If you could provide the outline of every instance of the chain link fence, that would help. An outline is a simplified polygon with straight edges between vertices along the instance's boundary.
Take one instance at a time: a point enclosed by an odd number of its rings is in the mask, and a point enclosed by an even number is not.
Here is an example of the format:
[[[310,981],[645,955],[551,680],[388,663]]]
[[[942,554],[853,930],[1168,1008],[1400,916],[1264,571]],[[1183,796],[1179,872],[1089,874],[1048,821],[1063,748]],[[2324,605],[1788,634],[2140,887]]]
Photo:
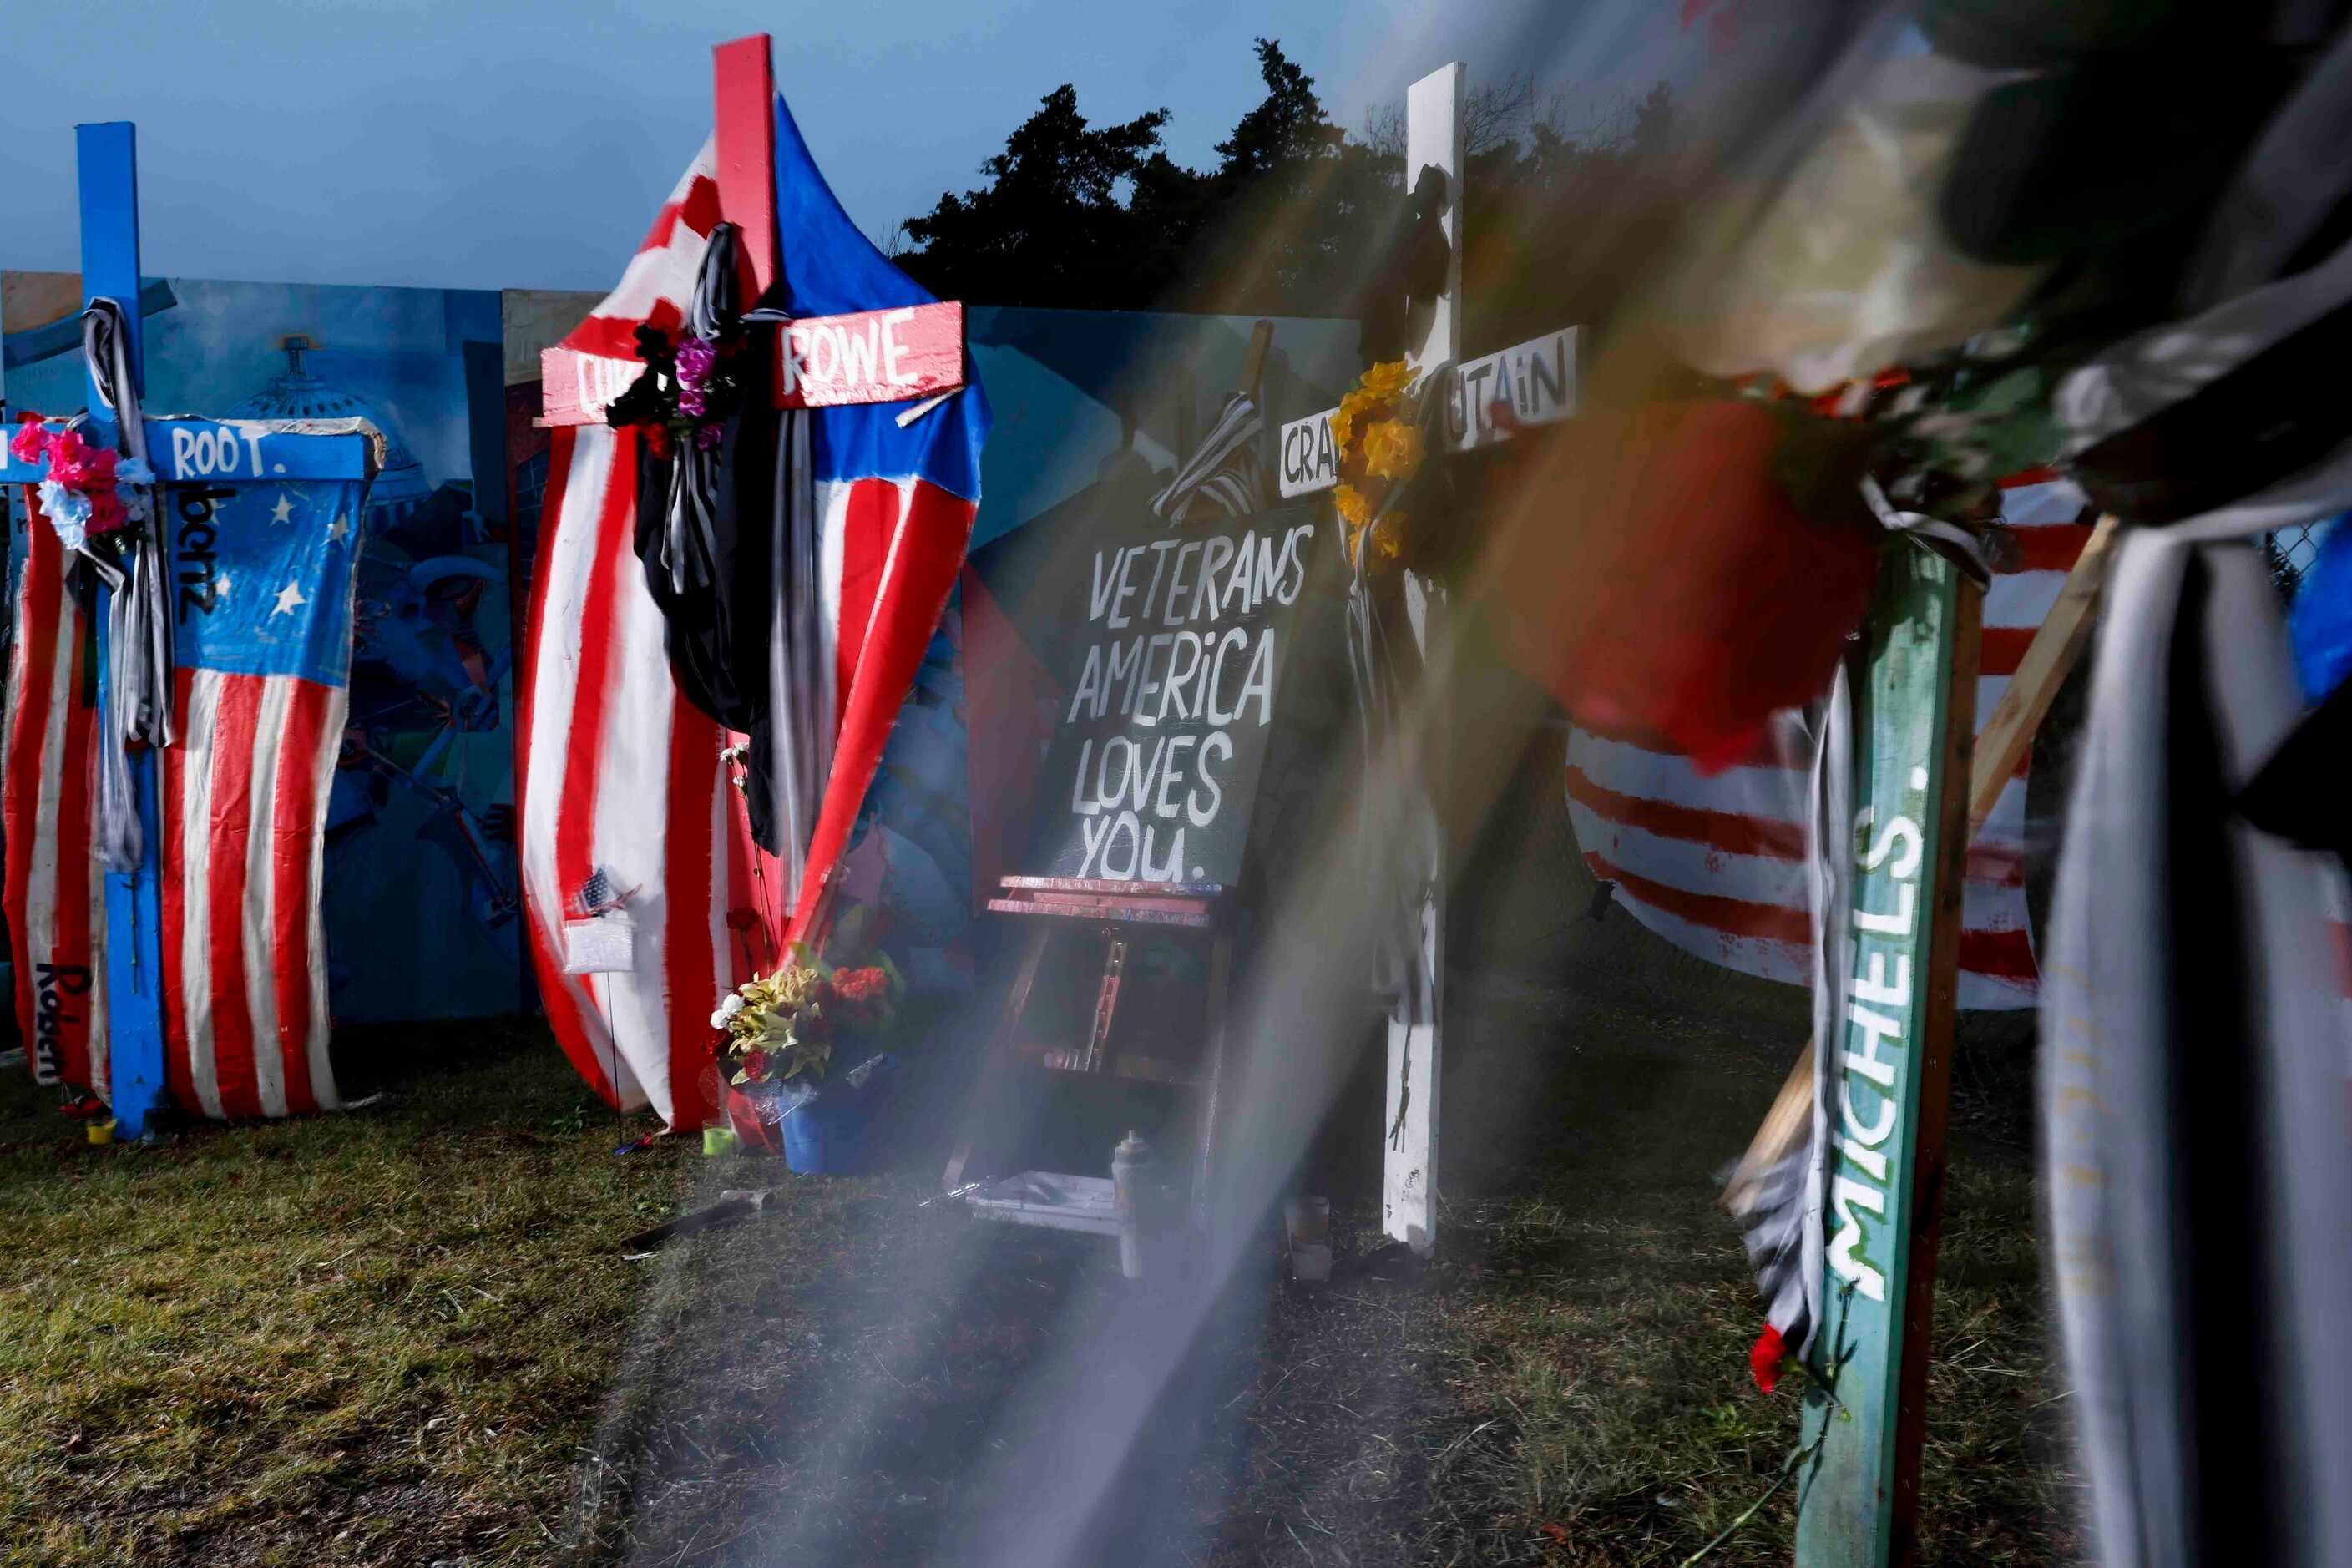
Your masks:
[[[2283,597],[2290,600],[2316,557],[2320,537],[2326,525],[2324,521],[2279,530],[2263,537],[2263,549],[2274,581]]]

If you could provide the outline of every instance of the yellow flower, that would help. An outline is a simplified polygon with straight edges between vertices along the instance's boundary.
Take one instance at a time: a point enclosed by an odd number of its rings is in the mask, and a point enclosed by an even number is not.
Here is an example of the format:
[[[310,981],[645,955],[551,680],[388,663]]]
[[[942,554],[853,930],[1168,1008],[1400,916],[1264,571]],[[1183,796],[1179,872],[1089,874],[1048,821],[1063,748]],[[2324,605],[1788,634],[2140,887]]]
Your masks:
[[[1336,487],[1333,493],[1334,503],[1342,518],[1353,528],[1362,528],[1370,519],[1370,506],[1366,498],[1352,485],[1343,482]]]
[[[1406,513],[1391,512],[1370,530],[1371,537],[1377,552],[1383,559],[1396,560],[1401,552],[1403,527],[1407,520]]]
[[[1402,396],[1411,383],[1411,374],[1405,363],[1402,360],[1375,364],[1364,373],[1360,383],[1360,389],[1371,398],[1382,400]]]
[[[1352,437],[1355,421],[1359,413],[1356,395],[1351,394],[1344,398],[1330,420],[1330,435],[1336,448],[1343,453]]]
[[[1418,428],[1391,418],[1371,425],[1364,434],[1364,453],[1368,473],[1375,477],[1400,481],[1409,479],[1418,470],[1423,457],[1423,442]]]

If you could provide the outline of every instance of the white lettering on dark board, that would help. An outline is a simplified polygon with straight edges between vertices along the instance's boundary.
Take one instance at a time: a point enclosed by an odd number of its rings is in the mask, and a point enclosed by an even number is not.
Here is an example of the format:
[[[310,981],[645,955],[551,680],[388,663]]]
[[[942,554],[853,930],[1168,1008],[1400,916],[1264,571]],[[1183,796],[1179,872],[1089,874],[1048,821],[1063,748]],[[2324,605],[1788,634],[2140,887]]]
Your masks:
[[[1204,538],[1169,537],[1095,552],[1087,584],[1087,643],[1062,719],[1065,726],[1116,725],[1110,734],[1085,736],[1077,747],[1066,798],[1083,851],[1077,877],[1166,883],[1198,876],[1186,854],[1187,835],[1213,828],[1234,796],[1227,787],[1238,734],[1253,737],[1274,723],[1284,623],[1268,624],[1265,610],[1295,605],[1304,587],[1315,523],[1302,522]]]

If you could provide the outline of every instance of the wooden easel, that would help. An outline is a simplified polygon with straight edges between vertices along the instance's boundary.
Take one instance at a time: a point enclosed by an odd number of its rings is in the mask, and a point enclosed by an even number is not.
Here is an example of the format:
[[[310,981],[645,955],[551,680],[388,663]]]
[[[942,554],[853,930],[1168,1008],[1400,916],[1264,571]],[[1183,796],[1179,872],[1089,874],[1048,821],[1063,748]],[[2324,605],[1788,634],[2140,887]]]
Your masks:
[[[1190,1209],[1196,1229],[1205,1223],[1209,1178],[1214,1161],[1233,957],[1232,894],[1213,883],[1146,884],[1133,881],[1008,876],[988,910],[1034,922],[1003,1012],[991,1036],[963,1131],[942,1175],[942,1193],[965,1190],[974,1157],[1003,1108],[1013,1074],[1022,1071],[1169,1084],[1192,1090],[1198,1103]],[[1120,1051],[1113,1035],[1131,942],[1153,934],[1181,933],[1207,948],[1207,981],[1200,1053],[1193,1068]],[[1120,1226],[1108,1177],[1036,1171],[1020,1173],[964,1194],[974,1213],[994,1220],[1117,1236]],[[1024,1045],[1022,1029],[1049,952],[1057,942],[1099,942],[1100,963],[1085,1038],[1064,1045]]]

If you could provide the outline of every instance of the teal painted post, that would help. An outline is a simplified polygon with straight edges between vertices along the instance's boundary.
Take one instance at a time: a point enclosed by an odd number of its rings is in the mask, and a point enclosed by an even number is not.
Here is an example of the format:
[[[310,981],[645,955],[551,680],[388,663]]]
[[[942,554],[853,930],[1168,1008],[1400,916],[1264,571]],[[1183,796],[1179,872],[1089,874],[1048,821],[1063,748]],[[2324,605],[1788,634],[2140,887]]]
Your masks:
[[[104,877],[107,938],[106,975],[112,1108],[119,1138],[139,1138],[165,1096],[163,977],[158,866],[160,841],[154,757],[134,751],[130,768],[145,837],[142,861],[134,873]],[[84,299],[111,298],[123,305],[134,379],[143,379],[135,132],[130,121],[79,125],[77,142]],[[97,612],[100,637],[98,700],[103,714],[109,695],[104,638],[110,595],[100,591]],[[114,426],[99,402],[93,386],[89,407],[100,439],[111,440]]]
[[[1802,1444],[1814,1451],[1801,1468],[1796,1559],[1801,1568],[1874,1568],[1913,1561],[1948,1103],[1969,769],[1975,719],[1981,604],[1979,591],[1946,560],[1923,549],[1900,549],[1890,558],[1867,628],[1866,673],[1856,687],[1850,997],[1833,1073],[1837,1090],[1825,1222],[1829,1237],[1823,1318],[1805,1392]]]

